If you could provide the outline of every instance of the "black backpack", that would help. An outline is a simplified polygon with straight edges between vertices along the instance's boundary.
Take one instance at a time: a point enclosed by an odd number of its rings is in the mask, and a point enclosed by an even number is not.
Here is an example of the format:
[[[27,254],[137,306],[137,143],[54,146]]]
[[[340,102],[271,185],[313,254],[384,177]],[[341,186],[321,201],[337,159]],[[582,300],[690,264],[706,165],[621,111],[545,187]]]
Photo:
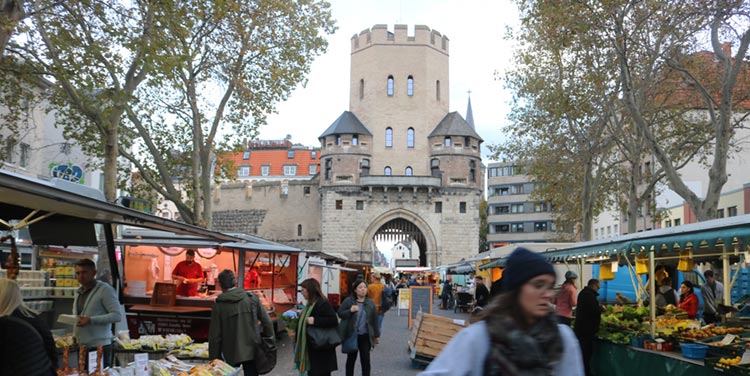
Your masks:
[[[393,305],[393,290],[391,287],[387,287],[385,288],[384,288],[381,294],[381,303],[380,308],[381,312],[385,312],[389,310]]]
[[[674,291],[671,287],[670,289],[660,294],[664,297],[664,298],[667,304],[675,305],[676,306],[678,304],[675,296]]]

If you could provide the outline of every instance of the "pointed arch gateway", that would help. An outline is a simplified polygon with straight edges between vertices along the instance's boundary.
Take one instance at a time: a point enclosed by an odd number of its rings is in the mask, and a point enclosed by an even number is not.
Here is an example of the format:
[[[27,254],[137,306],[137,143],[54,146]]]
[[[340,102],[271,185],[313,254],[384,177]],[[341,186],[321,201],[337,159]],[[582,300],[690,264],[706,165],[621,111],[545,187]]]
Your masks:
[[[386,212],[375,218],[367,228],[361,242],[361,249],[373,249],[373,243],[380,239],[391,241],[398,241],[410,239],[417,243],[419,249],[419,255],[412,255],[420,260],[420,266],[437,265],[437,260],[438,248],[436,239],[434,234],[428,223],[415,213],[411,211],[399,208]]]

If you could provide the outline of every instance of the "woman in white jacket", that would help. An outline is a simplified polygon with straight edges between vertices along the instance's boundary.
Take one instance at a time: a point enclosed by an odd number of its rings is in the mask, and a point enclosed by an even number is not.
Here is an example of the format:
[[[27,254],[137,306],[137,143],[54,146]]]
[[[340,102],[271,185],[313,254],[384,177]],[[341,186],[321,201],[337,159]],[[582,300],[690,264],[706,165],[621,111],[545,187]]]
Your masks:
[[[470,376],[519,375],[565,375],[580,376],[584,375],[581,353],[577,340],[570,327],[558,324],[551,303],[554,296],[555,273],[553,268],[542,256],[519,246],[508,258],[501,282],[502,293],[494,298],[482,313],[479,321],[458,333],[420,376],[445,375]]]

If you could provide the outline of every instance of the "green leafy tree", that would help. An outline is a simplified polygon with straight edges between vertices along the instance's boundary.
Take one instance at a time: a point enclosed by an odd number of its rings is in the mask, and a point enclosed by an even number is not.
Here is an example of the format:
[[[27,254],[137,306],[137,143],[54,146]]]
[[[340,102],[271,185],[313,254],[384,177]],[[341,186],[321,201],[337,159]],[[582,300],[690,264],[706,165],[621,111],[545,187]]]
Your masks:
[[[121,122],[128,106],[132,103],[135,90],[146,78],[162,47],[162,30],[175,20],[171,2],[145,2],[127,3],[111,0],[67,2],[35,1],[28,16],[29,27],[21,29],[16,37],[10,40],[6,53],[20,63],[20,70],[7,70],[22,78],[31,81],[47,78],[53,84],[50,90],[50,103],[58,112],[57,121],[68,138],[75,139],[87,154],[98,158],[103,162],[105,196],[109,201],[115,198],[118,179],[118,159],[121,144],[128,145],[128,140],[120,134]]]
[[[226,169],[216,165],[223,159],[216,157],[242,139],[254,137],[258,125],[264,123],[267,115],[275,110],[276,103],[285,99],[297,85],[304,82],[313,58],[324,52],[327,46],[325,35],[335,32],[335,28],[328,3],[313,1],[267,1],[184,2],[180,12],[182,23],[167,30],[167,55],[181,58],[155,60],[155,75],[136,93],[139,99],[128,111],[127,132],[139,140],[137,144],[139,153],[121,152],[140,170],[143,180],[165,198],[175,203],[182,219],[187,222],[210,226],[212,179],[218,179]]]

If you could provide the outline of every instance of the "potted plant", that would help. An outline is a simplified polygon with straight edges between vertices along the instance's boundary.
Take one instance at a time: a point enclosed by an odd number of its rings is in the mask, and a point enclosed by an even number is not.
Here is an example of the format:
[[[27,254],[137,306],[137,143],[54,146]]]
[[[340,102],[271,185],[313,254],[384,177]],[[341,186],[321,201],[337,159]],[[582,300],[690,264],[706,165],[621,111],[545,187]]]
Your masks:
[[[286,325],[287,335],[292,339],[294,339],[296,335],[296,332],[299,320],[299,315],[297,311],[293,309],[284,312],[281,317],[284,321]]]

